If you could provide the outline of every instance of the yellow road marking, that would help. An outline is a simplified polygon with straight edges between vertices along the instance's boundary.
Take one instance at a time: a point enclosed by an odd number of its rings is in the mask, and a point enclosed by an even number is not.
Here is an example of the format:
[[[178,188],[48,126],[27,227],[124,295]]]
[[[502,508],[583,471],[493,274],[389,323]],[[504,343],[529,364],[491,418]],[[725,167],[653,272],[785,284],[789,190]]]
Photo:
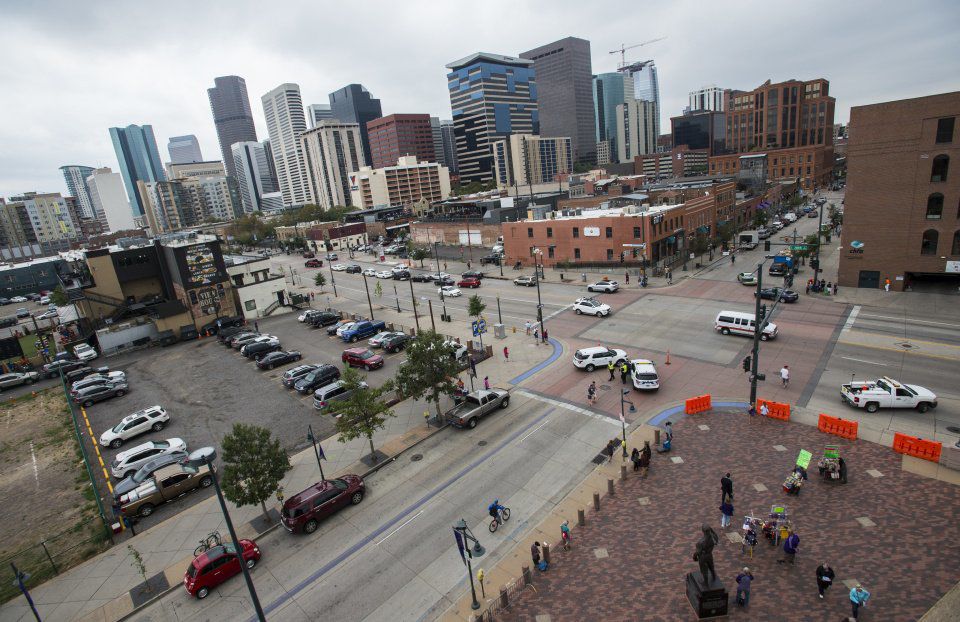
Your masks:
[[[91,440],[106,481],[109,490],[112,496],[113,494],[113,488],[108,474],[105,467],[105,464],[99,449],[99,444],[93,433],[85,408],[81,405],[80,409],[82,414]]]

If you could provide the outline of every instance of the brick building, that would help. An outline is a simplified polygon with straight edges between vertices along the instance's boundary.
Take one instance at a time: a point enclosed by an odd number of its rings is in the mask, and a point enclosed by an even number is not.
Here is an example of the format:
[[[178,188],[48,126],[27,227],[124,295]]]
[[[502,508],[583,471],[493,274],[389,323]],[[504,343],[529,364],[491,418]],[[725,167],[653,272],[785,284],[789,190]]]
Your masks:
[[[923,97],[851,108],[847,164],[847,187],[839,267],[840,286],[872,288],[882,287],[888,278],[892,289],[919,288],[929,289],[947,288],[954,293],[960,283],[960,171],[956,170],[960,154],[960,91]]]
[[[421,162],[436,162],[436,157],[429,114],[394,114],[368,121],[367,126],[373,169],[395,166],[400,157],[410,155],[416,156]]]

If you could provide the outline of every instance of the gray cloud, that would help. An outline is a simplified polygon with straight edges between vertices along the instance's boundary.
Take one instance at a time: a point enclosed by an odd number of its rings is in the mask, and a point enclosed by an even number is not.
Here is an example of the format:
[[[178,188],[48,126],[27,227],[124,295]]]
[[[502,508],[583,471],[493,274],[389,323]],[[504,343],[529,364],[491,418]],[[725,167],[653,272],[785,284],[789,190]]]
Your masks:
[[[363,83],[383,104],[384,112],[425,112],[448,119],[450,112],[443,65],[478,50],[513,54],[571,34],[591,40],[594,72],[614,70],[619,57],[607,51],[661,36],[668,39],[628,53],[628,60],[656,59],[661,81],[663,126],[687,104],[687,92],[704,85],[749,89],[768,79],[827,77],[837,101],[837,120],[846,121],[851,106],[957,90],[960,67],[955,27],[960,21],[960,3],[922,0],[911,4],[814,0],[799,4],[747,0],[717,3],[688,1],[594,2],[546,0],[443,3],[422,1],[328,3],[297,0],[139,3],[114,0],[83,3],[68,1],[2,4],[0,22],[4,24],[4,61],[0,67],[0,82],[4,87],[4,113],[0,118],[0,197],[31,190],[65,191],[58,167],[64,164],[117,165],[106,128],[133,123],[152,123],[164,159],[168,136],[195,133],[207,158],[220,158],[206,93],[216,75],[237,74],[246,79],[259,135],[266,137],[259,96],[284,81],[300,84],[305,104],[327,102],[327,93],[351,82]]]

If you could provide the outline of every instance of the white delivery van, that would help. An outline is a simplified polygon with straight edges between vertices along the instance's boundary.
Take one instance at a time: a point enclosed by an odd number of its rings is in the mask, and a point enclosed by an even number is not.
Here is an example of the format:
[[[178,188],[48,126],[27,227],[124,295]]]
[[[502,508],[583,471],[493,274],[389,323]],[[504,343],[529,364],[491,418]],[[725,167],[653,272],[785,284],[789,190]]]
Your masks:
[[[744,336],[753,337],[755,330],[755,314],[724,310],[718,313],[715,320],[715,330],[724,335],[735,334]],[[778,329],[775,324],[768,322],[761,335],[761,340],[766,340],[775,338],[778,333]]]

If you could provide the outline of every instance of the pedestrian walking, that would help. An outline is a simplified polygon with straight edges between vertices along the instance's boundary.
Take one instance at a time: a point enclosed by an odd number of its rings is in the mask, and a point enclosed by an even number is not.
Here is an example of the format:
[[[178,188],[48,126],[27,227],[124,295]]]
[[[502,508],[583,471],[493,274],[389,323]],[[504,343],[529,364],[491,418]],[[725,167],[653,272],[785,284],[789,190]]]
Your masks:
[[[667,273],[667,277],[668,285],[672,285],[672,270],[668,270]]]
[[[535,343],[539,344],[539,330],[535,328],[533,334]]]
[[[565,550],[569,551],[571,538],[570,534],[569,521],[565,520],[560,526],[561,534],[561,539],[564,549]]]
[[[484,381],[484,386],[485,390],[490,390],[490,384],[488,376],[485,376]]]
[[[805,290],[805,294],[809,295],[811,285],[811,281],[809,280],[808,279]]]
[[[626,362],[622,362],[620,366],[620,370],[621,380],[622,384],[626,385],[629,372],[629,369]]]
[[[884,288],[885,292],[889,292],[891,283],[889,278],[886,278],[884,284]]]
[[[628,284],[629,284],[629,272],[625,272],[625,283]]]
[[[721,516],[721,527],[725,529],[726,527],[730,525],[734,510],[733,505],[725,498],[720,506]]]
[[[603,453],[608,456],[608,461],[612,461],[612,456],[614,455],[617,444],[617,439],[610,439],[604,449]]]
[[[530,550],[533,564],[536,567],[538,567],[541,559],[540,544],[537,540],[531,546]]]
[[[254,328],[256,332],[259,332],[258,322],[255,319],[254,324]]]
[[[788,562],[795,564],[795,556],[798,550],[800,542],[799,537],[794,530],[786,539],[783,546],[784,557],[776,561],[781,564]]]
[[[542,331],[543,338],[543,342],[546,343],[548,342],[548,333],[546,329],[544,327]]]
[[[525,324],[525,332],[527,336],[530,336],[531,334],[532,325],[530,321],[526,321]]]
[[[720,479],[722,496],[722,501],[729,499],[731,502],[733,499],[733,482],[731,476],[732,475],[728,472]]]
[[[833,283],[828,281],[825,291],[826,294],[829,295],[833,292]]]
[[[823,600],[825,592],[832,584],[835,575],[833,569],[825,562],[816,568],[816,574],[819,598]]]
[[[509,350],[507,346],[504,346],[503,351],[503,356],[504,354],[505,361],[509,361]]]
[[[865,608],[870,595],[868,591],[863,588],[861,584],[857,584],[855,588],[851,589],[849,597],[852,605],[852,612],[854,620],[859,620],[859,612],[861,607]]]
[[[643,450],[640,452],[639,467],[641,477],[645,477],[648,471],[650,463],[652,452],[649,441],[645,441]]]
[[[634,447],[631,453],[630,458],[633,465],[633,470],[638,471],[640,467],[640,459],[641,453],[638,448]]]
[[[769,409],[766,403],[765,402],[761,404],[760,412],[761,416],[766,417],[769,413]]]
[[[731,251],[730,257],[731,259],[731,264],[735,264],[735,254]]]
[[[615,363],[611,360],[608,364],[609,377],[609,381],[613,381],[615,377]]]
[[[595,404],[596,400],[596,392],[597,390],[595,381],[592,381],[590,385],[588,386],[587,397],[590,404]]]
[[[832,292],[834,296],[836,296],[838,291],[838,284],[836,281],[833,285],[833,290]]]
[[[737,604],[746,607],[748,606],[750,593],[751,583],[754,578],[748,567],[744,567],[742,571],[736,577],[737,586],[736,599]]]
[[[782,381],[782,385],[785,389],[789,386],[790,374],[788,365],[784,365],[780,371],[780,376]]]

